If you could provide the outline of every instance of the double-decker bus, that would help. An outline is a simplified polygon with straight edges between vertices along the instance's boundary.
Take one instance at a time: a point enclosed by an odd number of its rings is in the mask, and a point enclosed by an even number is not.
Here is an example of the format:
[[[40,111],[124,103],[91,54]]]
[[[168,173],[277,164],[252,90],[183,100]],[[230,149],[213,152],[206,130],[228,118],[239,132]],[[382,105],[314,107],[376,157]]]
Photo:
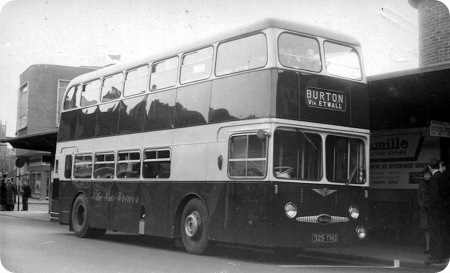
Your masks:
[[[110,66],[79,76],[71,81],[65,94],[56,149],[53,198],[59,202],[61,224],[68,224],[78,237],[97,237],[109,230],[171,238],[182,243],[189,253],[200,254],[212,242],[275,248],[298,248],[348,246],[360,244],[367,236],[369,128],[368,96],[359,42],[351,37],[311,26],[275,19],[267,19],[195,44],[153,55],[138,61]]]

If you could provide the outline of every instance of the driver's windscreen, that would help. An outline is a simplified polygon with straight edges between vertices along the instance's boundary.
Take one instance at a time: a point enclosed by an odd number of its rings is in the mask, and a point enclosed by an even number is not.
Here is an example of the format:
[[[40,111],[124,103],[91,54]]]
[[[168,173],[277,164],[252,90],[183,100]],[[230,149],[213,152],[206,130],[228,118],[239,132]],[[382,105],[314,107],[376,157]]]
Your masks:
[[[274,157],[273,168],[274,176],[283,179],[310,180],[316,181],[322,179],[322,139],[320,134],[303,131],[299,129],[276,129],[274,136]]]

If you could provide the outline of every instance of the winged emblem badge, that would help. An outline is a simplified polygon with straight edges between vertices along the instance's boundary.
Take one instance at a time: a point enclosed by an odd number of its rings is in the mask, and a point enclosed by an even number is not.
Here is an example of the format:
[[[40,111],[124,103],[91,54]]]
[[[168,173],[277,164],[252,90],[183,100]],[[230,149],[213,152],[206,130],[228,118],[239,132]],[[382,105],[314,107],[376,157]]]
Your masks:
[[[314,191],[324,197],[325,197],[337,191],[338,190],[335,190],[329,189],[325,187],[321,189],[311,189]]]

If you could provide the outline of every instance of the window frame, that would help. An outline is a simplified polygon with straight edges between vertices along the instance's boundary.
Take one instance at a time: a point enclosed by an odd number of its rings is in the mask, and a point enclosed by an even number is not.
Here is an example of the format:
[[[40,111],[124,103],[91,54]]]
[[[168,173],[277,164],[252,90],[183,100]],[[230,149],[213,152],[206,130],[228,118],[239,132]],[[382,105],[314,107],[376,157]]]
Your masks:
[[[324,64],[324,68],[330,76],[331,75],[335,77],[342,78],[349,80],[358,81],[362,81],[364,77],[364,74],[361,55],[356,48],[350,45],[337,42],[329,40],[324,40],[323,43],[323,48]],[[359,70],[359,74],[360,74],[358,78],[348,77],[345,76],[340,74],[331,73],[328,68],[327,54],[326,45],[327,43],[343,47],[347,47],[347,48],[351,49],[351,51],[355,52],[358,59]]]
[[[141,167],[142,163],[142,154],[140,150],[123,150],[117,152],[115,168],[115,178],[120,180],[124,180],[139,179],[141,176],[142,171]],[[123,177],[119,177],[118,175],[122,172],[128,173],[130,172],[127,167],[127,170],[119,171],[119,164],[123,163],[127,163],[127,164],[131,163],[131,168],[132,168],[137,165],[139,167],[139,171],[137,177],[127,177],[127,174]],[[128,154],[129,157],[131,157],[131,154],[137,154],[139,155],[139,159],[131,159],[120,160],[120,155],[123,154]],[[134,164],[137,163],[139,164]]]
[[[258,31],[258,32],[249,33],[248,35],[243,36],[223,41],[217,44],[216,49],[215,59],[214,66],[214,75],[217,77],[222,77],[239,73],[256,70],[256,69],[260,69],[266,67],[269,61],[269,52],[268,39],[266,33]],[[250,68],[250,66],[246,69],[241,69],[235,68],[230,72],[228,72],[218,73],[218,67],[220,51],[220,46],[229,43],[244,39],[255,36],[259,36],[257,35],[262,35],[263,38],[264,36],[265,44],[265,63],[261,66]]]
[[[178,80],[180,67],[180,57],[177,55],[174,56],[166,58],[156,61],[152,62],[150,66],[150,77],[148,87],[148,89],[151,93],[166,89],[171,88],[177,85],[178,84]],[[153,80],[153,75],[172,70],[175,69],[176,71],[175,80],[173,84],[174,85],[169,85],[161,87],[156,86],[156,88],[152,88]],[[154,71],[154,67],[164,63],[175,58],[177,63],[176,68],[174,65],[174,68],[164,69],[163,71],[155,72]]]
[[[81,84],[80,101],[80,107],[87,107],[95,105],[99,103],[100,102],[100,98],[101,92],[102,82],[100,78],[97,78],[83,83]],[[98,82],[98,87],[96,88],[95,89],[97,89],[97,98],[92,98],[95,99],[95,102],[90,103],[86,104],[83,104],[83,97],[84,99],[83,93],[88,94],[87,92],[94,89],[94,88],[87,90],[86,91],[86,86],[88,86],[95,83],[96,82]]]
[[[324,149],[325,151],[324,142],[324,136],[322,132],[295,127],[289,127],[281,126],[274,129],[273,152],[273,156],[272,160],[273,168],[272,173],[273,171],[273,176],[277,179],[286,179],[292,181],[301,182],[316,183],[323,180],[325,176],[324,161]],[[317,135],[320,139],[320,149],[318,154],[319,158],[318,162],[316,162],[318,167],[320,167],[320,172],[317,179],[299,178],[289,178],[275,175],[275,153],[279,152],[275,150],[275,145],[276,137],[275,135],[277,131],[281,131],[298,133],[302,133],[305,140],[309,142],[308,138],[304,137],[309,134],[312,135],[312,134]]]
[[[214,48],[211,44],[211,46],[207,46],[199,49],[184,53],[181,58],[181,62],[179,64],[180,68],[179,79],[180,84],[186,84],[199,81],[204,80],[211,78],[214,65]],[[206,77],[202,77],[183,81],[183,71],[186,71],[182,68],[194,65],[199,65],[204,63],[205,65],[205,69],[207,66],[207,62],[205,61],[209,61],[210,68],[208,72]],[[210,58],[206,58],[200,59],[196,58],[196,62],[184,65],[185,58],[190,56],[194,54],[198,54],[198,52],[202,51],[210,49],[211,49],[211,53]]]
[[[144,64],[126,70],[124,74],[124,80],[122,94],[123,92],[123,97],[130,97],[138,95],[141,95],[147,92],[148,91],[149,81],[151,74],[150,65],[148,64]],[[133,93],[128,95],[126,91],[127,91],[127,82],[128,74],[131,72],[135,72],[142,68],[146,68],[147,72],[146,77],[146,82],[144,86],[141,86],[145,89],[137,93]],[[137,77],[135,78],[132,80],[137,79],[142,77]]]
[[[80,153],[74,155],[73,163],[73,167],[72,174],[73,178],[78,179],[92,179],[93,165],[93,157],[92,153]],[[82,165],[90,165],[90,176],[88,177],[81,177],[77,176],[77,166],[81,166]],[[84,163],[88,161],[84,161],[85,157],[91,157],[91,159],[90,163]],[[79,163],[77,163],[77,157],[83,157],[83,161],[82,161]]]
[[[122,72],[120,72],[105,76],[102,78],[102,82],[100,94],[100,102],[103,103],[109,102],[115,100],[122,98],[124,94],[125,76],[124,72],[120,71]],[[108,93],[104,94],[105,80],[114,78],[114,77],[118,75],[122,75],[121,88],[119,91],[120,92],[119,97],[111,99],[106,100],[105,101],[104,96]],[[120,83],[118,82],[113,82],[112,85],[109,86],[109,88],[108,92],[114,87],[114,83]]]
[[[94,154],[93,161],[93,179],[103,179],[107,178],[112,179],[115,177],[115,172],[116,158],[116,154],[113,152],[98,152]],[[113,168],[112,166],[113,171],[112,176],[108,177],[97,177],[94,175],[96,170],[99,170],[95,167],[102,164],[103,165],[108,164],[112,164]],[[113,156],[113,160],[111,161],[106,161],[106,155],[111,155]],[[105,160],[103,161],[98,161],[97,156],[101,156],[101,155],[105,156]]]
[[[305,35],[303,34],[286,31],[284,31],[279,34],[277,38],[277,57],[279,64],[283,67],[294,69],[307,71],[309,72],[318,73],[322,72],[323,68],[322,53],[321,43],[317,37]],[[281,52],[280,40],[283,35],[289,35],[296,36],[301,38],[308,39],[315,41],[317,46],[315,49],[318,50],[317,54],[319,57],[319,59],[315,61],[317,61],[320,69],[318,70],[308,69],[304,67],[300,67],[290,66],[282,63],[281,60],[280,56]],[[292,55],[297,57],[304,58],[306,58],[300,55]]]
[[[143,179],[170,179],[170,177],[172,169],[172,152],[170,148],[148,148],[143,150],[142,165],[141,169],[142,171],[142,175]],[[147,163],[154,163],[152,162],[156,162],[158,167],[158,174],[154,177],[146,177],[144,174],[144,165]],[[169,176],[167,177],[159,177],[160,171],[160,167],[159,163],[161,162],[169,162]],[[146,153],[149,152],[154,152],[156,153],[156,157],[151,159],[146,159]],[[161,158],[158,156],[160,152],[167,152],[169,153],[169,157]]]
[[[228,166],[227,171],[229,179],[253,179],[251,180],[259,179],[263,179],[267,176],[268,172],[269,154],[269,137],[266,135],[264,135],[265,149],[264,154],[265,152],[265,157],[256,158],[250,158],[249,155],[249,140],[250,136],[254,136],[258,137],[258,132],[248,132],[246,133],[238,133],[230,135],[228,142]],[[232,158],[232,143],[233,145],[232,139],[236,137],[246,137],[246,148],[245,157],[241,158]],[[258,161],[265,162],[263,171],[265,172],[260,176],[249,176],[248,173],[249,168],[248,166],[248,162],[260,162]],[[232,162],[245,162],[246,166],[245,167],[246,175],[231,175]]]

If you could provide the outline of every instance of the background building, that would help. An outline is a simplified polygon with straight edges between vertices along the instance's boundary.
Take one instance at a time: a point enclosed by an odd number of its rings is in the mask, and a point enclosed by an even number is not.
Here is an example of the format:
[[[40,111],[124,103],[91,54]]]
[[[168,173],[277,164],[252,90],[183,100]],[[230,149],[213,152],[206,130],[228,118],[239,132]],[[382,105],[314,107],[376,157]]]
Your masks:
[[[59,122],[59,117],[60,107],[65,90],[71,79],[82,74],[92,71],[92,68],[71,67],[54,65],[37,64],[31,66],[20,75],[20,86],[18,93],[16,137],[9,141],[13,146],[21,149],[16,149],[17,180],[20,187],[25,180],[29,180],[32,191],[32,196],[37,198],[44,199],[48,197],[51,169],[53,162],[53,156]]]
[[[371,181],[370,200],[371,205],[370,218],[373,229],[372,235],[390,240],[394,239],[401,243],[415,244],[424,242],[423,232],[419,227],[420,208],[417,202],[417,190],[419,183],[423,178],[422,172],[432,158],[450,161],[450,117],[448,113],[450,108],[450,64],[450,16],[448,8],[440,1],[430,0],[409,0],[410,5],[418,9],[419,15],[419,68],[368,77],[370,94],[371,136],[371,164],[370,177]],[[393,238],[385,235],[390,233]]]
[[[15,166],[14,164],[15,160],[15,150],[11,148],[11,147],[4,143],[0,143],[0,173],[3,174],[8,174],[8,176],[14,174]],[[1,119],[0,122],[0,139],[4,139],[6,136],[6,127],[7,129],[6,123],[4,123]]]

